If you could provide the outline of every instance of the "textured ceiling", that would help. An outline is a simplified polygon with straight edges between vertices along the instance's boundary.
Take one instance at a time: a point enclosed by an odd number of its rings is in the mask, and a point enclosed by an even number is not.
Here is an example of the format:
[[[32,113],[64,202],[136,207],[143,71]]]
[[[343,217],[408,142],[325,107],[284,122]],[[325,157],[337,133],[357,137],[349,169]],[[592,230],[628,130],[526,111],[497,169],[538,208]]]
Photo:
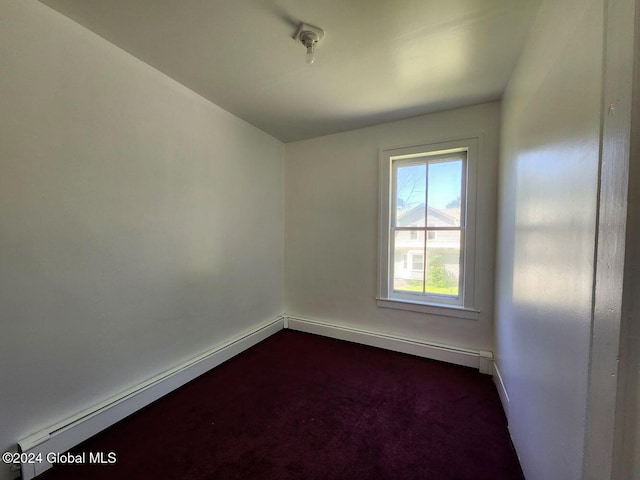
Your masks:
[[[436,111],[500,99],[538,6],[537,0],[140,0],[40,0],[232,113],[285,142],[319,136]],[[320,26],[327,32],[317,48],[316,63],[305,64],[305,48],[291,39],[300,21]]]

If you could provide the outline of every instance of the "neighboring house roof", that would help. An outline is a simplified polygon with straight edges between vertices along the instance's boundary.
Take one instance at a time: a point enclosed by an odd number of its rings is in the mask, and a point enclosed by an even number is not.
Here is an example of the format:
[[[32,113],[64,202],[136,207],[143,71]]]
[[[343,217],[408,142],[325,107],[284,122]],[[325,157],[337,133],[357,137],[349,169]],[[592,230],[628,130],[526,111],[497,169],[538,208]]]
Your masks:
[[[429,206],[427,210],[428,226],[459,226],[460,208],[437,209]],[[397,216],[397,225],[406,226],[411,226],[424,225],[425,211],[425,206],[423,203],[409,209],[399,212]]]

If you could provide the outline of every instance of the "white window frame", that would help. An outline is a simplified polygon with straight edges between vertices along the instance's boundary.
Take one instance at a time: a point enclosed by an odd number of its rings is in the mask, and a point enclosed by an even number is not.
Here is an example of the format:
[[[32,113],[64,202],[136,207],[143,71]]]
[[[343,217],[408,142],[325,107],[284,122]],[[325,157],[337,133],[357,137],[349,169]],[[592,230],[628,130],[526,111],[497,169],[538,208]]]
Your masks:
[[[377,303],[379,307],[396,309],[468,319],[478,319],[479,313],[474,307],[476,222],[476,207],[477,160],[479,153],[479,138],[464,138],[464,139],[400,148],[384,149],[380,151],[379,200],[379,271]],[[461,256],[459,297],[452,299],[445,296],[419,294],[415,295],[394,292],[392,274],[393,251],[392,227],[394,187],[392,183],[393,179],[393,159],[405,161],[412,158],[416,159],[462,152],[466,152],[466,158],[461,199],[462,205],[461,212],[464,216],[464,228],[461,234]]]

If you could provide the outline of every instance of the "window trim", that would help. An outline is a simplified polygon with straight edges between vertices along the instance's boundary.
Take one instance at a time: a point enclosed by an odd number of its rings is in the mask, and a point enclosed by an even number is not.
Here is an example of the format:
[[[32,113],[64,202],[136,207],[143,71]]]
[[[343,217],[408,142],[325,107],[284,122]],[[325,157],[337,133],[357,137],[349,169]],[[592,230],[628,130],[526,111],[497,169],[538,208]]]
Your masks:
[[[475,299],[474,295],[475,273],[477,180],[477,161],[479,153],[479,137],[471,137],[455,140],[426,144],[408,147],[381,149],[379,153],[379,228],[378,293],[378,307],[400,309],[463,318],[477,318],[479,312],[474,309]],[[461,253],[461,304],[450,304],[430,301],[423,301],[419,298],[413,299],[403,298],[393,294],[390,278],[390,263],[392,259],[391,244],[392,198],[394,187],[391,182],[393,178],[392,172],[393,166],[392,158],[401,156],[406,158],[442,155],[466,150],[466,176],[463,180],[463,189],[462,196],[465,202],[463,209],[465,220],[464,242]]]

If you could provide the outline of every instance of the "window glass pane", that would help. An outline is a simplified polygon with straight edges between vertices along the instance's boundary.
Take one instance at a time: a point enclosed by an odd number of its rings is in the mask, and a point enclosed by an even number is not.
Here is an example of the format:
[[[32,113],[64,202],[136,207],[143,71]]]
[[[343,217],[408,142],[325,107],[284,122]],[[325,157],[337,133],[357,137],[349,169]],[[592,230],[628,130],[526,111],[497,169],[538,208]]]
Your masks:
[[[424,271],[424,254],[422,253],[412,253],[411,256],[411,270],[414,272],[420,272],[420,273]]]
[[[395,234],[393,273],[394,272],[393,285],[394,291],[424,293],[424,232],[417,232],[419,239],[412,239],[411,235],[414,231],[396,231]]]
[[[406,227],[411,226],[424,226],[424,217],[426,194],[426,164],[421,164],[411,165],[399,166],[396,171],[396,181],[395,186],[396,190],[395,207],[396,226]]]
[[[462,180],[463,160],[448,161],[428,163],[428,226],[433,227],[455,227],[460,225],[462,188]]]
[[[435,294],[451,296],[458,296],[459,290],[460,266],[460,231],[438,231],[437,239],[427,240],[427,259],[426,292],[429,294]]]

